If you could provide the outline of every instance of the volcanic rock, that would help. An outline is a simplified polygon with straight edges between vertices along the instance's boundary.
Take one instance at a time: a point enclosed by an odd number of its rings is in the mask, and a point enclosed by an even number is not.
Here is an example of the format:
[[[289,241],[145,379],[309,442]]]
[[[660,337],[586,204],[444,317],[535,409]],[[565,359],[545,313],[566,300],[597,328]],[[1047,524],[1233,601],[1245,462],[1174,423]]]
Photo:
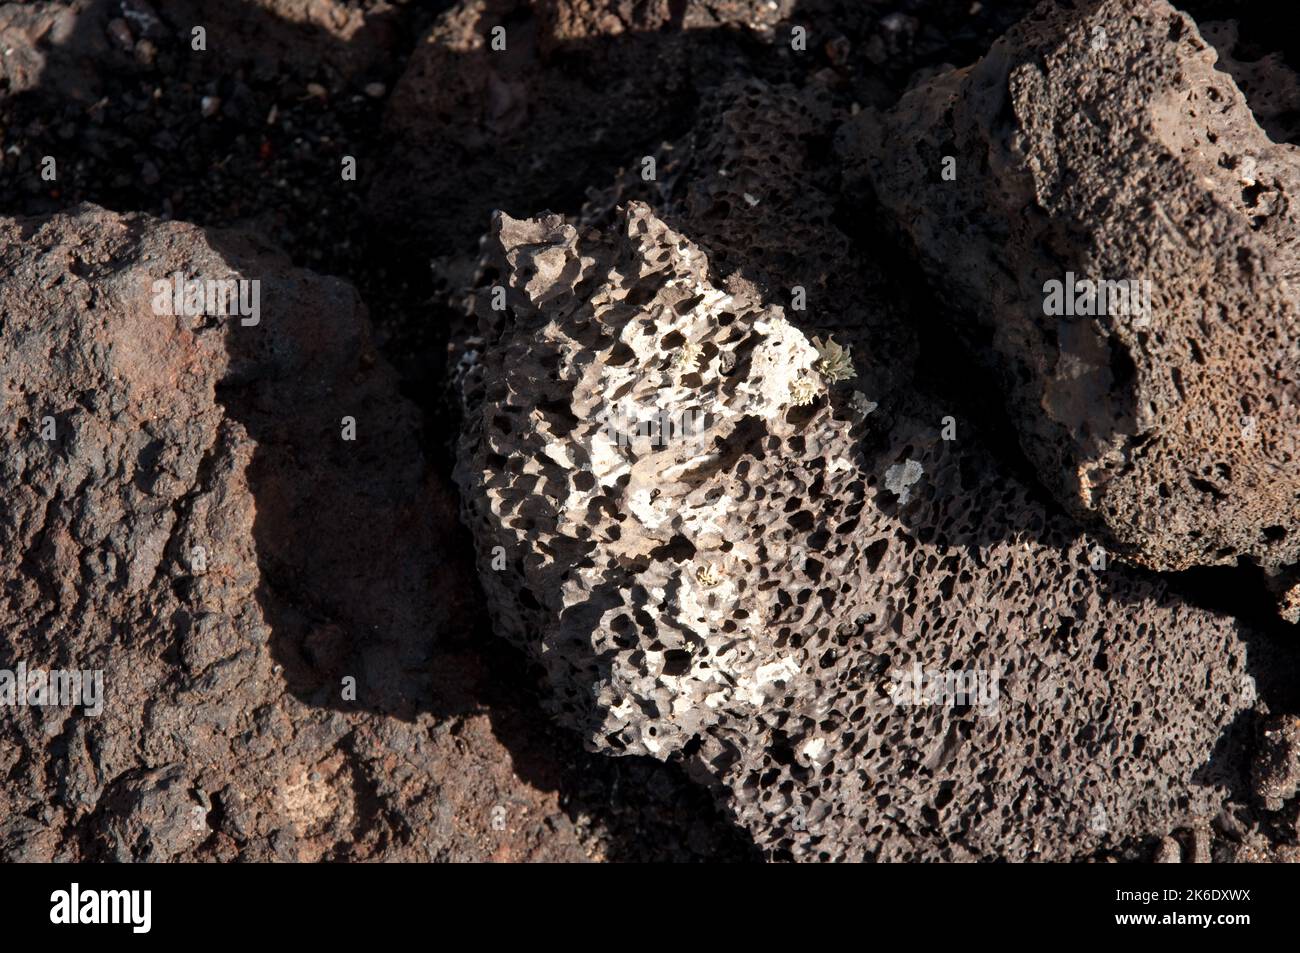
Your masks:
[[[415,413],[371,345],[365,311],[350,285],[294,268],[274,250],[237,235],[84,207],[45,219],[0,219],[0,591],[0,768],[0,857],[11,860],[583,859],[585,852],[553,795],[533,789],[511,771],[511,756],[469,697],[475,679],[448,635],[471,626],[472,579],[461,569],[451,493],[424,465]],[[69,696],[57,704],[20,704],[4,697],[5,675],[18,669],[101,674],[102,712]],[[255,324],[206,298],[202,314],[173,313],[166,288],[179,272],[182,281],[259,281],[260,319]]]
[[[685,760],[771,855],[808,859],[1066,859],[1145,850],[1149,840],[1220,813],[1242,759],[1231,723],[1255,702],[1242,635],[1232,621],[1184,604],[1161,584],[1098,560],[1096,545],[1041,505],[981,447],[977,434],[942,440],[939,409],[915,395],[876,390],[892,377],[854,347],[859,379],[831,386],[818,370],[819,353],[789,313],[742,277],[715,277],[702,250],[640,203],[631,201],[602,232],[553,216],[524,221],[498,215],[486,245],[483,286],[473,299],[484,348],[466,377],[468,418],[458,473],[496,626],[546,669],[553,712],[599,750]],[[908,500],[885,487],[888,470],[901,466],[908,473]],[[1220,745],[1232,752],[1227,769],[1211,756]]]
[[[1251,561],[1274,573],[1300,560],[1300,284],[1300,217],[1291,198],[1300,188],[1300,152],[1270,140],[1192,20],[1161,0],[1096,0],[1082,4],[1043,4],[971,67],[950,71],[913,90],[887,115],[863,113],[843,135],[849,171],[869,176],[879,203],[904,232],[945,306],[950,327],[995,372],[1022,447],[1039,478],[1066,508],[1103,532],[1109,543],[1140,564],[1163,570]]]
[[[1267,720],[1261,727],[1262,742],[1253,765],[1253,782],[1256,795],[1267,810],[1277,811],[1300,791],[1300,718],[1293,716],[1276,716]]]

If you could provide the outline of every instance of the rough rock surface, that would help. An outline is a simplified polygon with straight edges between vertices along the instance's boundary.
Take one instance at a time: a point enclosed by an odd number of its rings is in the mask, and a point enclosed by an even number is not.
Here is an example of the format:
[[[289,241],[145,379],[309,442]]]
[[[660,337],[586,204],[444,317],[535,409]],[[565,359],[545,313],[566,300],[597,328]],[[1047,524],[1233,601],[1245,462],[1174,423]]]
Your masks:
[[[617,859],[574,796],[623,826],[631,856],[732,856],[723,826],[674,763],[580,755],[534,708],[516,655],[487,637],[449,494],[420,460],[438,454],[450,421],[440,401],[443,321],[429,319],[428,252],[469,247],[497,203],[516,215],[570,212],[619,165],[628,169],[585,213],[605,235],[504,217],[479,293],[487,340],[457,342],[473,387],[491,387],[466,345],[492,366],[523,343],[489,292],[511,282],[516,318],[551,334],[541,360],[611,354],[562,379],[518,349],[511,405],[473,422],[520,470],[492,487],[503,517],[479,501],[484,574],[499,612],[555,684],[554,706],[602,751],[647,750],[688,766],[776,857],[1296,859],[1293,715],[1300,678],[1267,636],[1184,602],[1191,585],[1114,566],[1043,498],[989,413],[984,434],[964,414],[989,398],[935,341],[929,298],[888,239],[872,234],[878,206],[848,207],[830,135],[858,104],[889,107],[912,77],[976,59],[1027,4],[916,0],[903,4],[549,0],[392,6],[381,0],[72,0],[0,6],[0,203],[7,214],[72,213],[1,223],[0,330],[0,672],[16,663],[105,666],[107,711],[0,707],[0,859]],[[675,531],[661,544],[662,488],[635,498],[616,482],[596,511],[557,510],[555,459],[591,430],[573,409],[657,410],[662,382],[680,409],[717,405],[698,422],[721,455],[673,490]],[[178,264],[189,274],[238,271],[267,283],[263,325],[162,319],[128,286]],[[1295,78],[1256,45],[1250,24],[1203,30],[1269,133],[1289,136]],[[401,387],[430,411],[421,424],[370,345],[355,293],[234,236],[75,207],[80,200],[273,236],[301,266],[348,275],[383,321],[378,345],[404,368]],[[997,673],[996,707],[907,701],[914,663],[926,673]],[[628,351],[582,351],[555,337],[549,309],[610,308],[609,292]],[[655,446],[662,419],[600,457],[606,471],[651,480],[685,445]],[[672,261],[675,276],[702,288],[670,315],[626,317],[676,294],[652,286]],[[419,53],[381,136],[381,105],[436,10],[449,9]],[[550,521],[578,535],[499,571],[497,544],[526,557]],[[533,459],[498,432],[536,423],[555,432]],[[850,347],[856,379],[828,386],[829,334]],[[701,345],[669,329],[656,349],[630,326],[652,321],[700,332]],[[1300,617],[1300,571],[1276,577],[1293,618]],[[570,549],[589,549],[563,590],[549,589]],[[784,43],[791,21],[810,25],[806,55]],[[485,32],[506,25],[510,51],[487,56]],[[424,241],[391,258],[387,241],[404,231]],[[358,182],[337,181],[342,154],[358,158]],[[204,24],[209,51],[195,56],[187,31]],[[37,174],[43,155],[59,157],[57,184]],[[340,441],[341,416],[357,416],[358,441]],[[341,677],[356,673],[359,700],[340,698]],[[600,558],[612,583],[587,594]],[[707,493],[719,488],[738,497],[734,514]],[[659,175],[647,183],[638,162],[653,152]],[[551,625],[557,604],[586,599]]]
[[[394,4],[380,0],[368,0],[363,5],[343,0],[244,0],[238,3],[209,4],[198,0],[169,0],[158,4],[158,11],[187,34],[194,25],[203,25],[209,34],[209,49],[249,64],[255,74],[270,77],[283,70],[306,75],[316,75],[329,87],[338,87],[379,66],[381,60],[392,55],[398,39]]]
[[[1000,375],[1022,447],[1046,486],[1072,511],[1104,529],[1110,541],[1138,562],[1165,571],[1251,560],[1273,572],[1300,560],[1300,300],[1300,218],[1292,198],[1300,188],[1300,155],[1295,147],[1271,142],[1192,21],[1161,0],[1095,0],[1075,6],[1047,3],[1011,31],[976,65],[944,74],[910,93],[885,117],[864,113],[845,137],[849,169],[869,175],[879,201],[905,232],[950,311],[951,325]],[[1150,281],[1150,312],[1079,293],[1074,313],[1047,314],[1050,281],[1068,282],[1067,274],[1092,281]],[[956,157],[956,181],[941,178],[944,156]]]
[[[587,187],[603,184],[613,170],[636,161],[686,125],[699,88],[750,69],[741,51],[762,41],[793,6],[790,0],[701,0],[604,3],[591,0],[462,0],[444,13],[418,47],[389,104],[385,133],[393,146],[373,192],[371,212],[398,237],[415,238],[443,253],[471,251],[492,209],[532,215],[540,195],[552,206],[579,205]],[[505,49],[493,49],[493,30],[503,28]]]
[[[469,414],[459,478],[480,552],[480,573],[499,627],[547,668],[557,714],[599,749],[685,759],[772,854],[803,859],[1072,858],[1145,849],[1150,839],[1215,818],[1242,772],[1241,743],[1229,726],[1254,703],[1244,643],[1232,621],[1183,605],[1162,587],[1115,566],[1097,571],[1094,547],[1065,521],[1049,515],[971,439],[943,441],[937,417],[919,418],[909,396],[876,414],[870,367],[859,367],[863,380],[829,389],[816,368],[818,354],[787,313],[743,279],[713,280],[702,251],[636,202],[603,233],[583,232],[555,217],[520,222],[500,215],[489,238],[484,286],[474,300],[485,342],[480,364],[467,374]],[[981,678],[982,704],[916,702],[908,681],[916,670],[929,677],[962,671]],[[703,413],[704,430],[657,440],[659,424],[612,443],[605,421],[661,420]],[[908,501],[885,488],[886,472],[901,465],[911,473]],[[506,312],[491,308],[495,280],[506,287]],[[800,406],[798,381],[812,383],[811,403]]]
[[[239,63],[256,79],[271,78],[281,71],[313,75],[331,85],[344,83],[375,67],[380,58],[391,53],[396,39],[393,7],[383,0],[367,3],[365,10],[341,0],[234,0],[216,4],[193,0],[44,0],[38,3],[0,3],[0,36],[5,42],[6,55],[0,58],[0,80],[8,80],[7,93],[25,92],[39,81],[79,101],[88,102],[98,93],[101,73],[149,68],[161,54],[174,69],[176,59],[194,54],[219,57],[224,65]],[[194,29],[203,28],[203,50],[194,48]],[[228,84],[213,84],[209,93],[230,92]]]
[[[1267,810],[1276,811],[1282,809],[1285,803],[1300,793],[1300,718],[1290,715],[1271,717],[1261,727],[1262,741],[1253,765],[1254,792]]]
[[[472,691],[473,672],[447,672],[459,663],[445,641],[468,621],[472,582],[446,550],[459,542],[451,494],[425,471],[414,410],[397,396],[392,375],[370,346],[364,309],[350,285],[292,268],[278,254],[236,236],[86,207],[45,219],[0,219],[0,632],[0,668],[103,670],[105,702],[98,716],[78,706],[0,707],[0,856],[7,860],[583,859],[587,853],[554,795],[521,781],[487,717],[454,693]],[[239,317],[157,315],[151,283],[179,271],[188,277],[260,279],[260,324],[246,327]],[[344,414],[358,422],[355,442],[341,439]],[[355,701],[342,697],[346,676],[356,678]]]
[[[840,120],[827,86],[817,82],[803,89],[751,79],[726,84],[703,99],[690,133],[655,150],[658,174],[653,182],[644,181],[636,167],[624,171],[608,189],[592,190],[582,218],[596,226],[608,224],[617,207],[632,199],[648,202],[664,220],[707,250],[710,267],[718,275],[735,275],[766,290],[782,304],[803,313],[820,332],[860,342],[862,353],[889,356],[874,363],[880,389],[901,390],[910,384],[918,351],[915,331],[890,295],[891,276],[836,225],[840,174],[837,164],[829,160],[831,132]]]

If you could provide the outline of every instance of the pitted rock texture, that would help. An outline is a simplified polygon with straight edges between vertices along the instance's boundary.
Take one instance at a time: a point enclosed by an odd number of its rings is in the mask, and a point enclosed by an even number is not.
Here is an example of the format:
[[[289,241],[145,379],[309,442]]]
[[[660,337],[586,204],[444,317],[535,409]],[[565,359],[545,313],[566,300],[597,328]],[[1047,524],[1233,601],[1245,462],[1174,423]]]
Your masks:
[[[749,281],[711,276],[706,258],[692,242],[634,201],[603,231],[577,228],[554,216],[523,222],[499,216],[487,244],[482,286],[472,300],[483,330],[481,360],[466,376],[467,425],[457,477],[478,545],[480,574],[500,631],[525,648],[547,671],[555,713],[598,749],[683,759],[773,856],[803,859],[1074,859],[1106,853],[1145,857],[1158,837],[1210,823],[1242,780],[1244,739],[1231,726],[1255,703],[1244,641],[1232,621],[1182,604],[1162,586],[1115,565],[1098,571],[1094,544],[1040,505],[972,440],[944,442],[932,407],[900,395],[887,413],[866,412],[874,371],[863,361],[862,379],[828,389],[793,315],[764,299]],[[661,441],[653,423],[625,443],[603,426],[606,410],[622,421],[674,419],[689,409],[703,414],[704,430]],[[929,685],[959,671],[978,681],[977,696],[936,702]],[[808,378],[815,385],[811,404],[796,405],[790,384]],[[886,487],[887,474],[900,466],[908,496]],[[505,288],[505,310],[492,308],[496,284]]]
[[[366,313],[350,285],[295,269],[273,251],[237,236],[86,207],[46,219],[0,219],[0,670],[103,669],[103,712],[95,716],[79,706],[0,708],[0,858],[10,860],[584,859],[586,852],[554,797],[520,781],[488,718],[446,692],[471,690],[473,673],[440,674],[458,662],[444,640],[467,622],[472,582],[453,555],[455,511],[448,490],[425,473],[415,416],[369,342]],[[188,278],[260,280],[260,323],[246,327],[237,316],[156,314],[153,283],[179,271]],[[344,414],[358,422],[355,443],[340,439]],[[342,697],[347,676],[356,678],[355,701]],[[466,717],[443,719],[434,713],[459,706]]]
[[[706,250],[712,271],[758,285],[820,334],[858,342],[860,355],[888,356],[873,362],[879,391],[908,387],[918,352],[915,331],[890,296],[891,277],[876,259],[865,253],[837,224],[840,169],[829,157],[832,130],[847,116],[821,82],[802,89],[751,79],[728,83],[704,98],[690,133],[655,150],[658,176],[647,182],[636,166],[626,169],[609,188],[592,191],[582,219],[598,226],[608,223],[619,205],[635,199],[649,203],[660,217]]]
[[[1218,68],[1229,74],[1245,96],[1256,119],[1274,141],[1295,143],[1300,137],[1300,76],[1287,63],[1287,56],[1278,51],[1263,52],[1256,48],[1258,43],[1243,39],[1241,22],[1234,20],[1208,20],[1200,23],[1201,34],[1218,51]]]
[[[761,544],[736,541],[717,518],[739,488],[716,481],[772,432],[794,440],[808,411],[796,405],[799,385],[823,394],[816,349],[773,308],[709,285],[705,256],[638,205],[623,223],[627,240],[591,259],[576,230],[557,218],[520,222],[500,214],[493,232],[509,274],[515,323],[484,365],[486,429],[462,471],[462,485],[477,498],[483,519],[499,513],[513,533],[500,538],[511,571],[483,576],[498,605],[510,606],[522,590],[541,596],[559,625],[545,635],[540,656],[574,708],[585,707],[593,679],[604,687],[584,732],[623,752],[656,754],[678,748],[720,708],[734,701],[762,701],[793,673],[784,654],[761,647],[758,630],[770,611],[767,602],[786,595],[744,579],[769,561]],[[535,628],[532,614],[503,614],[497,619],[505,634],[525,643]],[[646,722],[637,706],[651,698],[665,717]],[[572,291],[585,281],[596,286],[590,296]],[[603,359],[591,360],[592,352],[609,349]],[[790,517],[802,525],[810,512]]]
[[[864,113],[844,137],[849,169],[869,176],[879,201],[906,234],[951,313],[953,327],[999,373],[1021,444],[1043,482],[1072,512],[1093,521],[1121,551],[1149,567],[1170,570],[1251,560],[1273,572],[1300,559],[1300,326],[1296,282],[1300,269],[1300,220],[1292,199],[1300,185],[1297,148],[1271,142],[1192,21],[1161,0],[1096,0],[1080,5],[1043,4],[972,67],[949,72],[911,92],[885,117]],[[1150,282],[1150,314],[1111,298],[1101,305],[1079,285],[1073,313],[1049,314],[1052,280],[1067,285],[1075,281]],[[956,181],[941,178],[945,155],[956,158]]]
[[[371,212],[396,239],[419,240],[441,254],[472,251],[492,209],[527,216],[542,207],[578,207],[587,188],[603,184],[614,170],[633,162],[685,127],[700,89],[751,69],[744,50],[764,49],[774,26],[791,11],[791,0],[698,0],[639,3],[592,0],[462,0],[446,11],[419,45],[390,102],[385,128],[392,149],[371,196]],[[501,28],[504,49],[493,48],[496,29]]]
[[[1246,97],[1252,113],[1274,142],[1294,142],[1300,137],[1300,76],[1287,63],[1283,53],[1272,51],[1260,56],[1242,48],[1240,23],[1234,20],[1200,22],[1200,31],[1203,37],[1214,46],[1218,55],[1218,68],[1232,76],[1236,85]]]

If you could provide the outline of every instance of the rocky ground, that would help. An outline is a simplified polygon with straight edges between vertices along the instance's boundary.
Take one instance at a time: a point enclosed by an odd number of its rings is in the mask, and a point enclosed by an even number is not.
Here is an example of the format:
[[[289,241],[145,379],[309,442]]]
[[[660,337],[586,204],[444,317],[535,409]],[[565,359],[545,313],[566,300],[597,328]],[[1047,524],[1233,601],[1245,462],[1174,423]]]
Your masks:
[[[1295,181],[1300,173],[1300,35],[1244,1],[1036,4],[929,0],[467,0],[419,4],[370,0],[56,0],[0,6],[0,665],[103,671],[105,708],[0,707],[0,857],[12,860],[1293,860],[1298,846],[1300,527]],[[1067,271],[1153,279],[1151,322],[1043,320],[1040,284]],[[592,456],[601,413],[662,400],[701,411],[709,453],[646,442]],[[160,310],[153,282],[176,274],[260,281],[258,318]],[[912,670],[1001,672],[994,705],[902,705],[891,687]],[[829,336],[850,349],[836,373],[825,364]]]

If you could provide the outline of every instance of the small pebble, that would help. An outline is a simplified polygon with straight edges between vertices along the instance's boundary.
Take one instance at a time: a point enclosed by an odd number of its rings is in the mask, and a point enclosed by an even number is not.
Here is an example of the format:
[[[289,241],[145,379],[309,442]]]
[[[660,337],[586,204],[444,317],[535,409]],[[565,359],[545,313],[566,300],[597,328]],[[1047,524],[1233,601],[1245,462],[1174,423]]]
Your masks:
[[[114,18],[107,24],[107,32],[114,43],[124,51],[131,51],[135,43],[134,36],[125,20],[118,18]]]
[[[364,88],[365,93],[372,98],[382,98],[386,92],[386,88],[385,84],[378,82],[373,82],[366,85]]]
[[[210,117],[216,114],[220,108],[221,104],[221,97],[211,96],[204,96],[201,101],[201,108],[202,114],[205,118]]]

